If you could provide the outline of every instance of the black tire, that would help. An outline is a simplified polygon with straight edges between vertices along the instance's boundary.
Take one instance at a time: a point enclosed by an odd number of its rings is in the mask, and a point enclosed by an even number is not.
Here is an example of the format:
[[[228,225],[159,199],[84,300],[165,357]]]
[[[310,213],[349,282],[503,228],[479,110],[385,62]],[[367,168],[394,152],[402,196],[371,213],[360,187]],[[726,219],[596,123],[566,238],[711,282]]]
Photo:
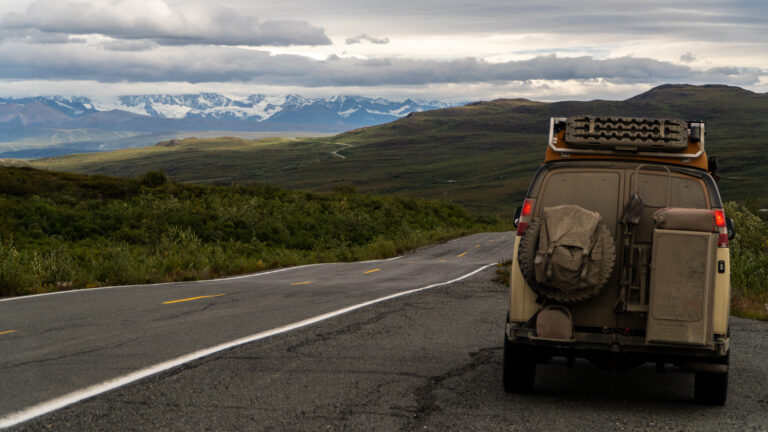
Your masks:
[[[538,248],[539,234],[542,218],[537,218],[527,228],[520,242],[518,252],[518,261],[523,277],[534,292],[550,300],[560,303],[571,304],[587,300],[597,295],[607,283],[611,276],[615,266],[616,252],[613,238],[605,223],[601,222],[598,226],[601,243],[595,247],[602,247],[603,257],[601,264],[601,275],[600,282],[596,286],[574,291],[564,291],[538,283],[535,276],[534,259]]]
[[[695,402],[708,405],[724,405],[727,399],[728,373],[695,372]]]
[[[518,249],[518,262],[523,276],[527,284],[533,289],[538,286],[538,282],[536,281],[534,264],[535,256],[538,246],[539,234],[541,227],[541,218],[537,218],[530,223],[520,241]]]
[[[504,339],[503,370],[503,382],[504,390],[509,393],[531,393],[534,387],[536,366],[535,353],[531,347],[519,344],[514,344],[508,340],[505,334]]]

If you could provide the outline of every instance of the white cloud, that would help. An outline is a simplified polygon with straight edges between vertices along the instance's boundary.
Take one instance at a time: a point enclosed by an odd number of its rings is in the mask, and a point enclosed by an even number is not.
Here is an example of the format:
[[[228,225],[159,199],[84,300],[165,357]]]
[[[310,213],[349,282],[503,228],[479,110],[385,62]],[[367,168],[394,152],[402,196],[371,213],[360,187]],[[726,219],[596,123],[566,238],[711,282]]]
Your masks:
[[[98,34],[117,39],[151,39],[160,44],[184,45],[193,44],[234,45],[273,45],[277,46],[292,45],[322,45],[331,43],[324,30],[301,20],[271,20],[261,21],[253,16],[243,15],[234,10],[211,3],[192,3],[173,6],[165,0],[107,0],[99,2],[90,2],[70,0],[36,0],[23,12],[7,12],[0,21],[0,27],[7,30],[33,31],[54,35],[81,35]]]

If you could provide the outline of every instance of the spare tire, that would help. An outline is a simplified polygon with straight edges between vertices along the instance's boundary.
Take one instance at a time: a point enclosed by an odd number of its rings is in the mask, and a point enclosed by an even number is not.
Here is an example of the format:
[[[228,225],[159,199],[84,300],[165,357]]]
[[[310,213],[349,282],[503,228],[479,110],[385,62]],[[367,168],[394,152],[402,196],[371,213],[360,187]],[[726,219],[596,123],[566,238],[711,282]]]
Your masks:
[[[591,253],[595,255],[599,255],[603,258],[599,261],[599,279],[598,283],[577,290],[564,290],[539,282],[536,277],[535,264],[543,218],[539,217],[530,224],[521,239],[518,251],[518,261],[523,277],[533,291],[547,299],[559,303],[575,303],[587,300],[596,296],[607,283],[613,272],[616,260],[616,252],[613,237],[604,222],[600,221],[597,227],[597,239]]]

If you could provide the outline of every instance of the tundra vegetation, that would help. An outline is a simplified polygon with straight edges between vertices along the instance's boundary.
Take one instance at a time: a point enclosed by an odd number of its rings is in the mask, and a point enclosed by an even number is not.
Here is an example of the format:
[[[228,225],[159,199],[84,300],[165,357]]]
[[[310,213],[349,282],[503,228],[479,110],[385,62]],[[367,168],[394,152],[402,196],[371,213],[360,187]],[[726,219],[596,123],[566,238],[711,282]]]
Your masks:
[[[74,288],[201,279],[309,263],[383,258],[438,241],[478,231],[511,229],[510,222],[472,216],[459,205],[445,202],[357,193],[349,186],[325,194],[283,190],[275,186],[259,184],[222,186],[170,183],[162,172],[150,171],[136,180],[62,173],[0,166],[0,295],[11,296]]]
[[[726,215],[734,220],[736,235],[730,244],[731,262],[732,308],[735,314],[748,317],[762,319],[768,319],[768,222],[756,208],[750,209],[746,206],[732,202],[725,204]]]

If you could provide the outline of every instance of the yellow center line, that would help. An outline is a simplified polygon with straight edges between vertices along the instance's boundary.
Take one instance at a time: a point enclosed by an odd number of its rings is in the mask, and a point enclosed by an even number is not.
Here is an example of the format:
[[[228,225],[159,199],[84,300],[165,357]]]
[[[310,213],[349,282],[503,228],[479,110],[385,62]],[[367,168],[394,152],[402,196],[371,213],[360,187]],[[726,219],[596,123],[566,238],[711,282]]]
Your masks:
[[[478,248],[480,247],[480,244],[478,244],[473,247]]]
[[[492,239],[490,240],[489,241],[489,242],[493,242],[495,240]]]
[[[0,335],[3,335],[13,333],[17,331],[18,330],[6,330],[8,331],[4,331],[0,332]]]
[[[446,260],[444,259],[440,259],[439,262],[446,262]]]
[[[170,301],[163,302],[162,304],[170,304],[189,301],[207,298],[210,298],[222,296],[227,295],[225,294],[217,294],[215,295],[211,295],[201,296],[183,299],[174,300]]]
[[[305,281],[303,282],[299,282],[293,283],[290,285],[303,285],[310,284],[313,282],[311,281]]]
[[[466,255],[467,253],[468,252],[464,252],[456,256],[459,258],[460,258]]]
[[[382,270],[378,268],[376,269],[374,269],[364,272],[364,274],[368,274]]]

